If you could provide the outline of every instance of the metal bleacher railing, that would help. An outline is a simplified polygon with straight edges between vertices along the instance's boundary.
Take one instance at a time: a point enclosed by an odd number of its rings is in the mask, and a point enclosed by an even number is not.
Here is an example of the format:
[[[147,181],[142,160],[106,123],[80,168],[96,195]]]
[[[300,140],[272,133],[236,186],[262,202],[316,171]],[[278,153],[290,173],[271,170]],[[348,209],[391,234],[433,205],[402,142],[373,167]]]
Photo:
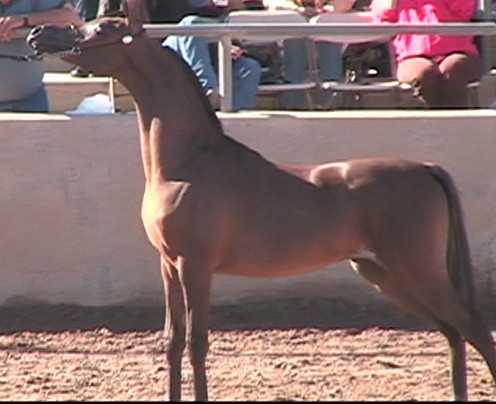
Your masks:
[[[276,36],[286,38],[306,36],[311,38],[321,35],[373,36],[378,34],[392,36],[400,33],[423,34],[462,35],[487,36],[496,36],[496,24],[493,20],[487,22],[451,23],[440,23],[435,25],[421,24],[381,24],[359,23],[325,23],[317,25],[306,23],[276,23],[265,25],[253,23],[239,24],[235,23],[201,24],[189,26],[180,26],[173,24],[145,24],[144,28],[151,37],[162,38],[168,35],[187,35],[207,37],[219,40],[219,67],[221,102],[221,111],[232,111],[232,68],[229,50],[233,39],[237,37]]]

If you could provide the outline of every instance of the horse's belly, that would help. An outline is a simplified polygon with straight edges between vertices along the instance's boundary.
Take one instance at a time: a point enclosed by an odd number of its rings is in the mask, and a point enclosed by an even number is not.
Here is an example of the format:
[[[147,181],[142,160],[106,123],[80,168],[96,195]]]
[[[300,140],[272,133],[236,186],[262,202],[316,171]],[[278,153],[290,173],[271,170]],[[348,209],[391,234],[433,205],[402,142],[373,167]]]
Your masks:
[[[329,265],[346,259],[350,257],[361,241],[361,236],[353,219],[342,208],[337,213],[327,209],[323,209],[317,202],[313,208],[298,209],[290,207],[280,212],[280,216],[267,214],[263,219],[256,220],[253,215],[243,223],[230,240],[221,268],[220,273],[235,274],[254,277],[269,277],[297,275],[321,269]]]
[[[329,262],[308,263],[307,265],[291,265],[293,264],[281,265],[280,263],[273,265],[266,265],[260,266],[247,263],[240,265],[232,265],[220,268],[216,273],[227,275],[243,276],[247,277],[258,278],[284,277],[289,276],[294,276],[313,272],[324,268],[328,265],[341,261],[342,260],[333,260]]]
[[[321,251],[311,248],[305,252],[288,254],[281,251],[267,251],[263,252],[259,251],[251,254],[247,251],[243,251],[227,260],[218,268],[217,273],[228,275],[238,275],[258,278],[273,277],[280,277],[298,275],[312,272],[324,268],[329,265],[345,260],[351,255],[351,252],[337,248],[330,248],[325,251],[323,247]]]

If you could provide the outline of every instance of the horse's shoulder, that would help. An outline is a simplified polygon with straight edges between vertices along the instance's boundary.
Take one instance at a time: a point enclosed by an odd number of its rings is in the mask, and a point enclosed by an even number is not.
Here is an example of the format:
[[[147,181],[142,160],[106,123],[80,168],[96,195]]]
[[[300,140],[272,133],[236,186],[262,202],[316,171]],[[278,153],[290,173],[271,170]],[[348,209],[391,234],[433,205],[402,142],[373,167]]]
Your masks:
[[[167,181],[163,181],[157,184],[150,184],[145,191],[143,206],[147,209],[153,210],[153,216],[158,218],[167,216],[176,210],[181,204],[191,184],[186,181],[171,180]]]

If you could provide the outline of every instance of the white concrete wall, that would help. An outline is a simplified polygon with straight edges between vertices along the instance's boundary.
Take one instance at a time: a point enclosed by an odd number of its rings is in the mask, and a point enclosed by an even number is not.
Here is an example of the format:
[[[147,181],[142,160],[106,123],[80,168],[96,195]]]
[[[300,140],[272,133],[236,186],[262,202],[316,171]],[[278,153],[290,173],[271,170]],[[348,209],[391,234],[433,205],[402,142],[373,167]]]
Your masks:
[[[139,151],[137,126],[134,114],[119,116],[83,116],[0,114],[0,305],[34,301],[96,305],[132,303],[139,304],[160,303],[163,295],[157,254],[148,243],[140,221],[140,206],[143,187],[143,175]],[[478,285],[483,295],[494,296],[496,276],[496,110],[446,111],[388,111],[315,112],[287,113],[283,112],[220,114],[227,133],[257,150],[270,159],[288,163],[308,163],[353,157],[385,155],[440,162],[453,174],[462,194]],[[376,293],[343,263],[305,276],[276,279],[252,280],[246,278],[219,276],[214,279],[213,304],[243,299],[282,298],[289,292],[296,296],[322,295],[341,297],[352,301],[377,297]]]

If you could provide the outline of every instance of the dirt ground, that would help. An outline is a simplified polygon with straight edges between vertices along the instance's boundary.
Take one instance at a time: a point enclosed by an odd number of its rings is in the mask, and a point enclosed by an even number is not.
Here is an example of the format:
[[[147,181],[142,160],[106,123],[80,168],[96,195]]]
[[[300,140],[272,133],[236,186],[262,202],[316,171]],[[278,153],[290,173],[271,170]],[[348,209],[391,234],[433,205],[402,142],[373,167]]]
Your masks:
[[[449,375],[449,354],[446,340],[436,331],[430,330],[421,322],[386,304],[364,307],[330,299],[300,299],[212,307],[208,371],[210,399],[220,401],[442,401],[452,400]],[[163,349],[163,307],[122,307],[88,308],[77,306],[40,306],[0,308],[0,401],[155,401],[164,399],[167,382],[166,364]],[[487,367],[475,349],[468,347],[468,379],[470,401],[496,401],[496,389]],[[183,366],[183,400],[192,400],[192,371],[186,357]],[[488,318],[492,328],[496,325],[495,318]]]

